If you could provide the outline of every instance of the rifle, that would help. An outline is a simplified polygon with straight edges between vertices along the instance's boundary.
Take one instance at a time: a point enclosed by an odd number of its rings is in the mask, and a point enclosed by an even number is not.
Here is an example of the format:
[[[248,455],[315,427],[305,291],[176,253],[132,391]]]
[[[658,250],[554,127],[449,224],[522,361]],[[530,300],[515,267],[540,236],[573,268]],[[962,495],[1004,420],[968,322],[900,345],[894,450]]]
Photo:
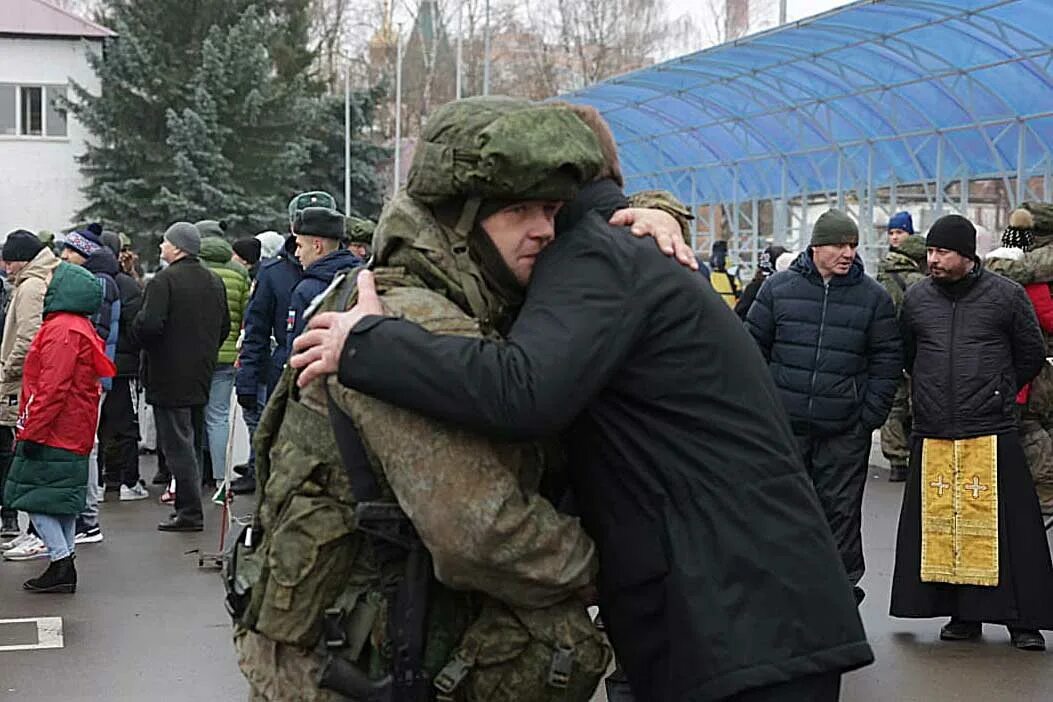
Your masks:
[[[381,586],[389,602],[388,639],[392,648],[392,673],[380,679],[372,679],[348,660],[330,654],[323,665],[318,685],[363,702],[427,702],[432,699],[431,680],[423,668],[423,660],[428,594],[432,569],[430,556],[411,523],[397,503],[380,500],[381,492],[356,427],[329,395],[328,400],[329,415],[342,463],[348,475],[358,503],[355,512],[358,531],[370,537],[383,576]],[[401,572],[390,565],[404,564]]]

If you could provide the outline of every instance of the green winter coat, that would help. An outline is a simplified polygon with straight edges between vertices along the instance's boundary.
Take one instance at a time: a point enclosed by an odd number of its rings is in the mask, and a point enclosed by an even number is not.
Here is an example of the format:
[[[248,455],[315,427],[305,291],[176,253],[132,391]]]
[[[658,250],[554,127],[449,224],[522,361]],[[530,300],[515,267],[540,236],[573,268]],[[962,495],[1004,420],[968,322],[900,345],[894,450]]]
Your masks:
[[[906,238],[899,248],[890,249],[886,257],[880,264],[876,278],[878,282],[882,284],[891,297],[898,313],[902,305],[906,290],[916,283],[926,278],[919,262],[925,258],[925,241],[920,237],[912,237]]]
[[[243,318],[248,302],[251,283],[248,273],[242,265],[232,261],[233,251],[232,246],[220,237],[207,237],[202,240],[200,259],[205,266],[220,278],[225,288],[230,319],[230,331],[219,350],[216,362],[222,364],[233,364],[237,357],[237,342],[240,332]]]

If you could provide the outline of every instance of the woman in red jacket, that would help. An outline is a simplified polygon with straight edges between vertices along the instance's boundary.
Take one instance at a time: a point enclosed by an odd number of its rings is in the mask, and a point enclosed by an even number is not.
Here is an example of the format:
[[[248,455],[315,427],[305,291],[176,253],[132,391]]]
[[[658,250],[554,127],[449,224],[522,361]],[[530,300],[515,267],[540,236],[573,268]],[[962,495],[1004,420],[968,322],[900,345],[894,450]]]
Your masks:
[[[101,285],[95,276],[82,267],[62,262],[54,272],[45,297],[43,323],[32,343],[25,360],[15,454],[5,492],[5,504],[27,513],[49,552],[50,566],[41,576],[24,582],[24,589],[35,592],[76,592],[77,575],[74,565],[74,531],[76,515],[84,508],[88,475],[88,459],[93,443],[101,393],[100,377],[113,377],[117,371],[88,317],[97,311],[102,300]]]

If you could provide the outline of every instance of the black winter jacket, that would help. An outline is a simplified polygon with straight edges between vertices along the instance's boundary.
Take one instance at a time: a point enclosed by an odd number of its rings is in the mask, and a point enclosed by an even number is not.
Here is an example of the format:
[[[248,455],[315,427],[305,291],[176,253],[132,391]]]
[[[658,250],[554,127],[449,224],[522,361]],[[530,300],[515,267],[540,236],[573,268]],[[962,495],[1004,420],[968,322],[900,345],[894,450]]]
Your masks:
[[[563,434],[578,509],[601,554],[600,601],[608,631],[639,701],[718,700],[747,689],[819,672],[851,669],[868,663],[872,658],[841,563],[764,361],[739,320],[704,278],[661,254],[651,239],[639,239],[606,224],[613,204],[592,185],[561,212],[557,239],[539,256],[523,307],[505,341],[434,336],[406,320],[368,317],[353,329],[341,359],[339,380],[388,401],[485,432],[526,439]]]
[[[119,377],[137,377],[139,373],[141,348],[133,332],[134,320],[142,306],[143,298],[143,290],[139,283],[131,276],[121,271],[114,277],[119,291],[121,306],[118,340],[116,354],[116,363]]]
[[[156,275],[146,288],[144,302],[133,324],[134,334],[146,352],[145,382],[147,402],[154,406],[169,407],[204,406],[208,401],[213,373],[219,348],[229,333],[230,321],[224,287],[219,277],[203,266],[196,258],[188,257],[174,262]]]
[[[834,277],[825,285],[808,249],[787,270],[773,275],[763,284],[747,316],[747,326],[768,362],[796,435],[835,435],[858,425],[870,431],[884,424],[903,372],[902,344],[893,303],[883,287],[865,274],[858,256],[848,274]]]
[[[962,281],[949,285],[937,283],[930,277],[910,287],[905,296],[901,317],[907,355],[907,368],[912,377],[912,389],[914,432],[921,437],[956,439],[983,436],[1013,431],[1016,426],[1014,408],[1017,391],[1038,374],[1045,360],[1045,344],[1034,310],[1023,288],[1005,277],[979,267]]]

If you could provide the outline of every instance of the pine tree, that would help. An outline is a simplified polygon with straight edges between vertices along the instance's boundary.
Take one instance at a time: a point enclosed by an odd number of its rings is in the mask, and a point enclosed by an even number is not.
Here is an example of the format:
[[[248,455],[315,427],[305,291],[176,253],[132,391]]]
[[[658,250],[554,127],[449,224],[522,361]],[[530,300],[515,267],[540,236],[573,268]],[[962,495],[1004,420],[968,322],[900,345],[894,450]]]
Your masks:
[[[98,19],[119,34],[92,63],[102,85],[101,95],[92,95],[76,84],[68,107],[93,135],[80,164],[89,181],[85,191],[89,203],[77,218],[102,221],[108,226],[137,236],[157,236],[173,221],[208,217],[228,219],[233,236],[286,227],[285,203],[296,192],[318,188],[319,164],[343,164],[342,122],[339,143],[331,143],[330,100],[320,96],[324,83],[312,74],[313,55],[307,40],[309,0],[106,0]],[[364,189],[369,185],[368,163],[353,170]],[[373,151],[364,144],[353,153],[368,158]],[[342,192],[342,174],[334,193]]]
[[[375,120],[375,114],[378,103],[386,95],[382,87],[366,91],[353,91],[351,95],[351,201],[349,207],[344,201],[345,102],[343,96],[327,96],[322,99],[312,136],[311,160],[307,170],[306,181],[316,185],[317,189],[328,191],[335,197],[342,211],[352,215],[376,219],[379,215],[388,185],[378,175],[377,163],[390,157],[390,150],[369,141],[369,131]]]

